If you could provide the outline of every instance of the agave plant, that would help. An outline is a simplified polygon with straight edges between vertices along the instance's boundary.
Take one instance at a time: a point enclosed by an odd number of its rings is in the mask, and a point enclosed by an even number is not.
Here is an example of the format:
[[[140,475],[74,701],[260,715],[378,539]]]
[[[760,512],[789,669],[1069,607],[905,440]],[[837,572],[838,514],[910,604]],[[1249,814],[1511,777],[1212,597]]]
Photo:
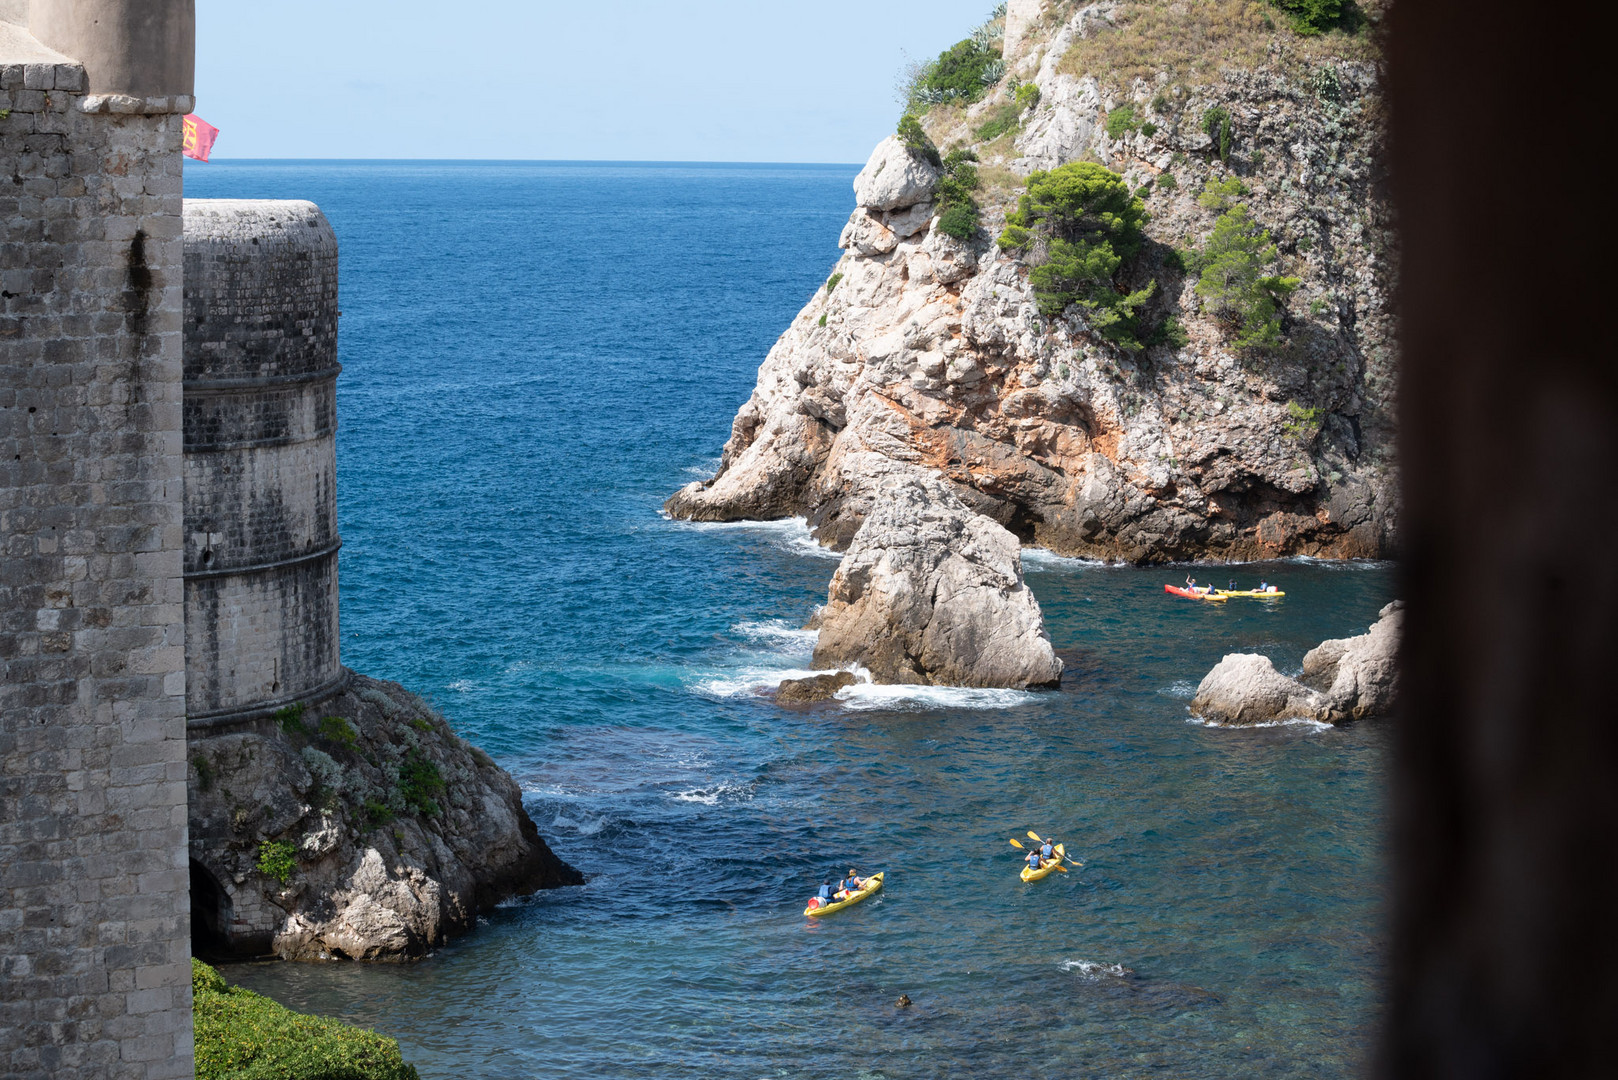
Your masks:
[[[1007,3],[1001,2],[995,7],[990,16],[990,21],[1004,19],[1007,13]]]
[[[1003,60],[996,60],[985,66],[980,76],[984,86],[992,86],[999,82],[1006,74],[1007,66]]]

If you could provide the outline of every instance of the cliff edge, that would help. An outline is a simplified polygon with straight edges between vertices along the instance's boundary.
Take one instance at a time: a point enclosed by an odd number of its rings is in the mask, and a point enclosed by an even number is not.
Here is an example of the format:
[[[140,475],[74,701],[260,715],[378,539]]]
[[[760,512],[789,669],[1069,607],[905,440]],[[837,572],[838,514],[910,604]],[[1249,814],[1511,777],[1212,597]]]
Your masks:
[[[665,505],[673,517],[713,521],[805,515],[822,543],[847,551],[896,471],[929,477],[965,509],[1021,541],[1067,555],[1129,561],[1387,556],[1397,537],[1390,211],[1384,194],[1383,121],[1371,2],[1356,9],[1360,24],[1298,34],[1278,8],[1216,0],[1023,4],[912,74],[908,115],[855,179],[856,207],[840,238],[843,258],[763,361],[754,391],[735,417],[716,477],[681,488]],[[1047,203],[1087,162],[1117,205],[1111,219],[1086,206],[1059,220]],[[1109,269],[1074,268],[1120,213],[1133,223]],[[1009,592],[978,609],[982,627],[1007,614]],[[928,674],[970,661],[960,654]]]

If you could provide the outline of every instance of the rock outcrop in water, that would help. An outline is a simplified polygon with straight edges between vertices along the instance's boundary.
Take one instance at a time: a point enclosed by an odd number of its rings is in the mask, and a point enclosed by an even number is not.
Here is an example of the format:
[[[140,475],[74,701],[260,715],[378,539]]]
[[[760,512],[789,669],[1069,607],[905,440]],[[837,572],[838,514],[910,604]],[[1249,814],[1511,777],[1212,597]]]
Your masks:
[[[1279,674],[1268,657],[1255,654],[1228,654],[1204,677],[1190,705],[1192,714],[1210,722],[1241,726],[1287,719],[1310,719],[1334,724],[1390,713],[1397,698],[1397,652],[1403,617],[1401,602],[1386,605],[1366,635],[1326,641],[1305,655],[1301,681]]]
[[[878,539],[856,539],[894,470],[928,476],[969,514],[1061,554],[1145,562],[1192,558],[1375,557],[1390,552],[1397,524],[1389,217],[1383,194],[1381,100],[1374,61],[1361,59],[1300,60],[1301,41],[1278,31],[1267,58],[1253,70],[1230,68],[1210,80],[1140,79],[1124,87],[1109,72],[1063,70],[1074,44],[1115,28],[1118,4],[1044,5],[1043,16],[1020,3],[1011,72],[1042,91],[1011,133],[976,147],[982,159],[982,228],[965,242],[939,229],[937,170],[890,137],[861,172],[835,275],[798,315],[762,363],[754,392],[735,417],[716,477],[680,490],[666,504],[672,516],[706,521],[805,515],[819,539],[840,551],[858,543],[860,567],[876,567]],[[1127,350],[1096,334],[1074,307],[1053,318],[1041,314],[1025,263],[993,242],[1029,173],[1083,160],[1104,162],[1146,198],[1148,243],[1137,273],[1158,282],[1155,316],[1184,338]],[[1238,350],[1227,327],[1199,298],[1186,259],[1206,242],[1218,213],[1197,200],[1209,182],[1235,180],[1252,217],[1275,238],[1280,272],[1300,278],[1278,347]],[[820,659],[854,659],[883,674],[950,680],[975,665],[965,652],[914,652],[918,631],[893,623],[881,634],[869,602],[858,613],[870,648],[832,638]],[[940,148],[980,143],[975,131],[1007,103],[1004,85],[973,106],[932,109],[923,122]],[[978,628],[958,641],[983,642],[1021,584],[975,616]],[[832,601],[854,612],[849,590],[867,571],[851,566],[834,582]],[[1008,668],[1023,674],[1040,666],[1039,646]],[[1209,116],[1230,118],[1221,143],[1209,136]]]
[[[550,851],[522,806],[520,788],[490,757],[457,736],[428,704],[396,684],[353,675],[344,690],[314,711],[288,710],[248,731],[191,737],[190,808],[193,913],[199,942],[220,955],[276,955],[288,960],[395,960],[420,956],[451,935],[470,929],[479,913],[510,897],[584,880]]]

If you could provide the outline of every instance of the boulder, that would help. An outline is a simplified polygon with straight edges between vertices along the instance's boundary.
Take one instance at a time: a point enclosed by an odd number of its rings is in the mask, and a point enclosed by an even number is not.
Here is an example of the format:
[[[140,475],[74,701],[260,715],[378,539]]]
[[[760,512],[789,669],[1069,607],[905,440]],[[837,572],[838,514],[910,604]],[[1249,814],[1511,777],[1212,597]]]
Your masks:
[[[812,665],[824,668],[856,663],[868,669],[875,682],[1021,688],[1057,686],[1063,668],[1044,629],[1040,607],[1023,580],[1018,539],[995,522],[968,509],[940,479],[920,469],[897,470],[890,466],[883,484],[870,495],[870,508],[831,584]]]
[[[858,206],[875,211],[890,211],[911,207],[931,200],[941,175],[941,169],[908,149],[896,136],[889,136],[878,145],[865,166],[853,181]]]
[[[1268,657],[1254,654],[1228,654],[1203,679],[1189,708],[1195,716],[1218,723],[1244,725],[1291,718],[1313,719],[1336,724],[1391,712],[1396,700],[1398,679],[1397,659],[1403,604],[1397,601],[1384,607],[1368,633],[1352,638],[1327,640],[1305,655],[1301,682],[1278,673]]]
[[[797,705],[808,704],[832,699],[843,688],[854,684],[857,680],[851,672],[840,671],[802,679],[785,680],[780,683],[776,696],[776,703],[782,705]]]
[[[1202,680],[1190,706],[1192,713],[1203,719],[1228,725],[1249,725],[1291,718],[1326,719],[1327,703],[1323,695],[1278,672],[1268,657],[1256,654],[1227,654]]]
[[[472,929],[478,914],[511,897],[584,880],[550,851],[523,807],[520,787],[497,763],[454,733],[441,715],[398,684],[353,675],[336,696],[223,732],[189,732],[189,819],[193,912],[204,949],[222,957],[273,954],[288,960],[400,960],[421,956],[453,935]]]
[[[1302,682],[1324,692],[1330,704],[1334,719],[1357,719],[1390,713],[1396,701],[1398,686],[1398,651],[1403,619],[1403,602],[1396,601],[1384,607],[1368,633],[1351,638],[1327,640],[1305,655]]]

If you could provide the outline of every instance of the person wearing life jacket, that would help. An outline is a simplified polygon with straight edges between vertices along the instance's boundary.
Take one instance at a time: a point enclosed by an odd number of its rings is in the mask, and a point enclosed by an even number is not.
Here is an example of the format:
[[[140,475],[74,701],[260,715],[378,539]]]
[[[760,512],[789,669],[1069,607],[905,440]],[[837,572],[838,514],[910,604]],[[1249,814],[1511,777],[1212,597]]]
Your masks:
[[[823,880],[818,892],[817,897],[820,907],[826,907],[833,903],[833,889],[831,881],[829,878]]]
[[[841,892],[845,897],[850,896],[861,888],[862,882],[854,868],[850,868],[846,878],[840,882],[840,888]]]
[[[1261,579],[1258,590],[1260,592],[1265,592],[1272,591],[1266,580]]]
[[[1050,839],[1046,839],[1038,851],[1043,860],[1051,860],[1055,858],[1054,842]]]
[[[1029,851],[1027,858],[1028,868],[1031,872],[1037,872],[1041,867],[1042,857],[1040,849],[1034,849]]]

